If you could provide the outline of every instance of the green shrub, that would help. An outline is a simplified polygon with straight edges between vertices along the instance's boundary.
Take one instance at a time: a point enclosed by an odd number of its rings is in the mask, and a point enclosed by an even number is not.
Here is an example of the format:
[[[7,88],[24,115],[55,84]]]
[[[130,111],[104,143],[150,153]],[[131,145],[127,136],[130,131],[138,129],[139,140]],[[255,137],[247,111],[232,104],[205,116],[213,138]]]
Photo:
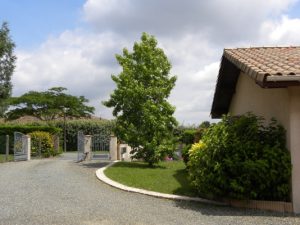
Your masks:
[[[59,153],[55,152],[53,142],[53,137],[50,133],[41,131],[37,131],[27,134],[31,136],[31,154],[34,156],[38,156],[41,154],[42,157],[47,157],[54,156],[58,154]]]
[[[189,150],[190,150],[192,145],[190,144],[186,145],[185,145],[182,150],[182,158],[185,164],[188,165],[189,157]]]
[[[112,130],[114,126],[114,122],[112,121],[107,120],[91,119],[82,119],[80,120],[68,120],[66,124],[66,129],[67,149],[68,151],[72,151],[77,150],[77,137],[78,131],[83,131],[84,135],[89,135],[100,134],[99,138],[103,140],[103,141],[108,140],[109,140],[111,133],[112,135]],[[64,129],[64,122],[62,121],[56,121],[51,124],[51,125],[59,128],[62,130]]]
[[[0,142],[0,151],[1,153],[5,152],[5,148],[6,142],[5,144],[6,138],[5,140],[5,135],[9,135],[9,144],[10,148],[9,149],[11,155],[13,152],[14,132],[20,132],[26,134],[31,133],[37,131],[42,131],[47,132],[51,134],[59,134],[61,130],[61,129],[54,127],[43,125],[34,125],[16,124],[0,124],[0,137],[1,135]]]
[[[0,135],[13,135],[15,131],[16,132],[20,132],[26,134],[36,131],[41,131],[48,132],[52,134],[59,134],[61,130],[61,129],[55,127],[49,126],[43,125],[45,126],[33,125],[12,125],[0,124]]]
[[[268,126],[263,118],[259,118],[251,114],[247,114],[239,117],[224,116],[221,122],[209,128],[203,136],[201,144],[194,145],[189,152],[189,173],[192,183],[200,193],[207,196],[224,197],[243,199],[278,200],[285,201],[289,200],[291,169],[290,155],[285,146],[285,130],[273,120]]]
[[[196,129],[187,129],[183,130],[179,138],[180,141],[185,144],[192,144],[194,143],[195,135],[197,131]]]

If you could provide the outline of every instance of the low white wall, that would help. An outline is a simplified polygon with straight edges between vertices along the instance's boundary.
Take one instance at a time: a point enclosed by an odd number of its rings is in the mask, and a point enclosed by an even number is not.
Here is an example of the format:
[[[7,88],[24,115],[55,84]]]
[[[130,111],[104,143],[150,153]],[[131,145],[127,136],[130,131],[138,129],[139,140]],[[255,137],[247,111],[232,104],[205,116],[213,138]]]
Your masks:
[[[132,154],[130,154],[130,151],[133,149],[127,144],[120,144],[119,146],[120,158],[121,160],[126,161],[131,161],[131,158]]]

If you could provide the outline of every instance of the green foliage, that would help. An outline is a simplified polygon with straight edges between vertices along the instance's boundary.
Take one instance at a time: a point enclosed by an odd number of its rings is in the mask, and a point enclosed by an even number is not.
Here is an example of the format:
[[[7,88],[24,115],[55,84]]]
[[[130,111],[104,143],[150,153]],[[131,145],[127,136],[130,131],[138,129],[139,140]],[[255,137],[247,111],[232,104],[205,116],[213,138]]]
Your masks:
[[[11,95],[12,86],[11,81],[11,77],[13,73],[15,66],[16,57],[13,52],[15,45],[11,39],[9,33],[10,31],[6,22],[5,21],[0,29],[0,117],[2,117],[4,112],[7,108],[7,104],[6,101]]]
[[[15,131],[16,132],[20,132],[26,134],[36,131],[41,131],[48,132],[52,134],[59,134],[61,131],[61,129],[55,127],[49,126],[42,126],[24,125],[6,125],[0,124],[0,135],[13,135]]]
[[[179,141],[180,141],[185,144],[187,145],[192,144],[194,143],[196,132],[197,134],[197,130],[195,129],[187,129],[183,130],[183,131],[181,135],[180,134]]]
[[[210,127],[210,125],[211,125],[209,121],[203,121],[199,126],[199,128],[205,129]]]
[[[0,137],[1,135],[0,142],[0,153],[5,153],[5,149],[6,143],[5,135],[9,135],[9,139],[10,153],[13,153],[13,146],[14,136],[14,132],[20,132],[26,134],[31,133],[37,131],[42,131],[47,132],[53,135],[55,135],[53,134],[59,135],[61,131],[61,129],[54,127],[48,126],[20,125],[14,125],[0,124]]]
[[[285,201],[289,200],[291,169],[290,155],[285,146],[285,129],[274,120],[267,126],[264,119],[249,114],[238,117],[224,116],[221,122],[209,128],[205,133],[200,144],[193,145],[192,149],[189,152],[189,173],[193,184],[201,194],[242,199],[280,200]]]
[[[67,149],[68,151],[72,151],[77,150],[77,137],[78,131],[83,131],[84,135],[89,135],[100,134],[100,139],[102,138],[103,141],[109,139],[113,129],[114,125],[114,121],[105,120],[93,119],[88,119],[84,120],[80,119],[82,120],[71,120],[67,121],[66,125],[67,145]],[[55,121],[50,124],[54,126],[62,129],[63,130],[64,125],[64,121]]]
[[[143,32],[140,43],[134,43],[133,52],[129,52],[126,48],[123,51],[123,55],[116,55],[117,60],[124,70],[117,76],[112,76],[113,81],[115,82],[117,87],[111,95],[109,100],[103,103],[105,106],[113,108],[113,114],[116,118],[115,134],[122,140],[126,142],[133,148],[133,152],[137,158],[142,158],[151,165],[157,162],[161,159],[161,145],[165,145],[166,141],[169,137],[177,123],[173,115],[175,108],[168,103],[167,99],[176,82],[176,76],[169,76],[171,65],[162,49],[158,48],[156,39]]]
[[[27,134],[31,136],[31,153],[33,156],[37,156],[48,157],[57,155],[59,153],[54,150],[53,137],[50,133],[41,131],[37,131]]]
[[[6,114],[7,119],[12,120],[19,118],[23,116],[28,115],[33,116],[47,122],[60,118],[65,117],[71,118],[86,117],[90,117],[94,111],[94,107],[87,106],[86,104],[88,101],[85,97],[81,96],[80,97],[74,96],[64,93],[68,89],[61,87],[55,87],[43,92],[31,91],[22,95],[23,96],[10,98],[9,103],[13,108],[8,112]]]
[[[192,145],[190,144],[188,144],[184,146],[182,150],[182,158],[185,164],[188,165],[189,157],[189,150],[190,150]]]

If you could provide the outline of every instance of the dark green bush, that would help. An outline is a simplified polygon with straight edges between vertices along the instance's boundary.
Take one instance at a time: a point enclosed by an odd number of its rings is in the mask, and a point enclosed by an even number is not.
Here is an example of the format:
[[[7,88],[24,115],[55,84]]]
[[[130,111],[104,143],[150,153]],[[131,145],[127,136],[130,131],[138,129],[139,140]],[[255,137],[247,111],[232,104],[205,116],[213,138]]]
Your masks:
[[[5,144],[6,138],[5,140],[5,135],[9,135],[9,141],[10,151],[11,155],[13,152],[14,132],[20,132],[26,134],[36,131],[42,131],[47,132],[51,134],[59,134],[61,130],[59,128],[47,126],[43,125],[44,126],[34,125],[24,125],[18,124],[20,125],[14,124],[0,124],[0,137],[1,135],[0,142],[0,153],[4,154],[5,152],[5,148],[6,142]]]
[[[186,145],[185,145],[182,150],[182,158],[185,164],[187,165],[189,160],[189,151],[192,145],[190,144]]]
[[[107,120],[91,119],[81,120],[83,119],[79,120],[68,120],[66,124],[67,145],[67,149],[68,151],[72,151],[77,150],[77,137],[78,131],[82,131],[86,135],[90,135],[99,134],[102,139],[105,140],[109,139],[113,129],[114,123],[115,122]],[[64,126],[64,122],[62,121],[57,121],[50,124],[57,127],[63,130]]]
[[[265,125],[266,121],[251,114],[247,114],[239,117],[224,116],[221,122],[209,128],[202,137],[202,145],[191,149],[189,153],[190,160],[188,164],[190,177],[194,186],[198,189],[199,193],[209,196],[243,199],[277,200],[288,201],[290,197],[290,186],[291,168],[290,155],[285,146],[285,129],[273,120],[269,125]]]
[[[189,145],[187,144],[192,144],[194,143],[195,135],[197,131],[196,129],[187,129],[183,130],[183,131],[179,139],[179,141],[181,141],[183,143]]]
[[[41,131],[48,132],[52,134],[57,134],[62,130],[60,129],[55,127],[49,126],[43,126],[25,125],[10,125],[0,124],[0,135],[13,135],[15,131],[16,132],[20,132],[26,134],[36,131]]]

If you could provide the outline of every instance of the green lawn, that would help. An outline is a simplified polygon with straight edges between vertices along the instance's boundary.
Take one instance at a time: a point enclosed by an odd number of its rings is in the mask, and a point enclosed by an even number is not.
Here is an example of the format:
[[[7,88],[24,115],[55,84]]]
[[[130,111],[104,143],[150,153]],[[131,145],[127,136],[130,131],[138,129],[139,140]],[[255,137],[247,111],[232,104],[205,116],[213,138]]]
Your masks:
[[[7,161],[6,160],[6,155],[4,154],[0,154],[0,163]],[[9,161],[13,161],[13,155],[9,155],[8,160]]]
[[[132,187],[140,188],[148,190],[153,191],[164,193],[181,195],[190,196],[196,196],[195,191],[191,186],[188,180],[188,176],[187,172],[185,168],[185,164],[181,161],[166,161],[164,162],[160,162],[157,166],[153,168],[149,168],[147,163],[141,162],[119,162],[110,167],[104,171],[105,175],[111,179],[125,185]]]

